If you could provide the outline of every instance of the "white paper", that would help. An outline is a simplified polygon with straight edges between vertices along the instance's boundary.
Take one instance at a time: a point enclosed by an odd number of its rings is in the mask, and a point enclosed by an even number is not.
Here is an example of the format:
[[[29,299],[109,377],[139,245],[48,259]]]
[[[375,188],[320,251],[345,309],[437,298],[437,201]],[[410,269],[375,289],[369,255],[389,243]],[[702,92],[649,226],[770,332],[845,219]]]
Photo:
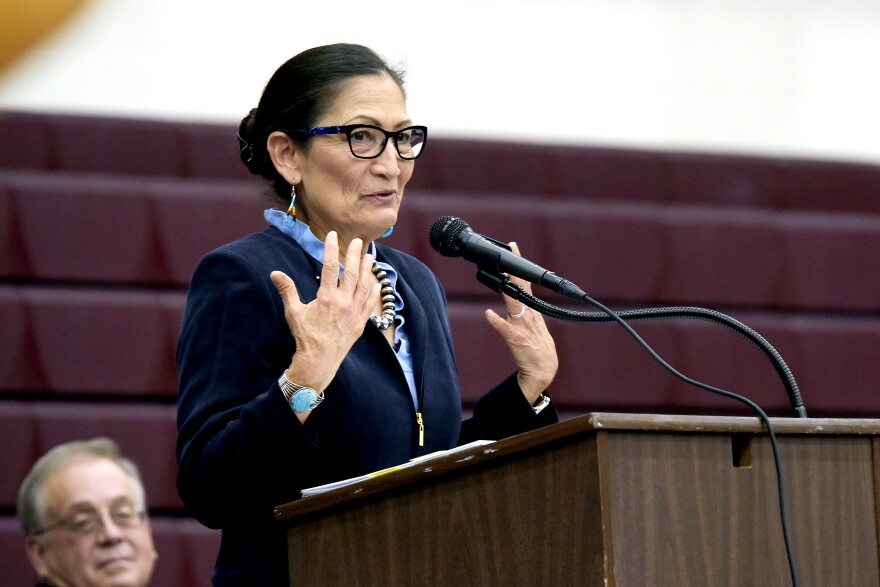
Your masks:
[[[448,450],[435,452],[412,459],[405,463],[359,476],[301,490],[302,497],[308,497],[343,487],[349,486],[382,475],[395,471],[406,469],[434,459],[464,451],[476,447],[483,446],[495,442],[491,440],[478,440]]]

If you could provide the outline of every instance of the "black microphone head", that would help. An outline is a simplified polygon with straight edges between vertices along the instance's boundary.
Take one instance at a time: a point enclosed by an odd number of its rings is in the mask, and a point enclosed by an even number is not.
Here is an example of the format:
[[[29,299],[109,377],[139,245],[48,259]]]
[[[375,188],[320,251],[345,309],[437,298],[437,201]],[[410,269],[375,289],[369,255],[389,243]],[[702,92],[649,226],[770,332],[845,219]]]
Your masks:
[[[429,231],[429,242],[434,249],[444,256],[453,257],[461,256],[462,253],[458,245],[458,240],[461,233],[470,228],[466,222],[459,218],[451,216],[442,216],[433,223]]]

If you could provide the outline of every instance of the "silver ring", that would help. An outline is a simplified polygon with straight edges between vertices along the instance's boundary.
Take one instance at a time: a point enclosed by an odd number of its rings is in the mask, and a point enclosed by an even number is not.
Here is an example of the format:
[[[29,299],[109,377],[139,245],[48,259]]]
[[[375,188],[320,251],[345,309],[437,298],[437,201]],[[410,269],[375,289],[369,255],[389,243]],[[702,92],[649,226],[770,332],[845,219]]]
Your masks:
[[[522,318],[525,313],[527,309],[527,306],[523,305],[521,310],[517,313],[512,315],[509,311],[508,313],[508,317],[510,318],[517,319]]]

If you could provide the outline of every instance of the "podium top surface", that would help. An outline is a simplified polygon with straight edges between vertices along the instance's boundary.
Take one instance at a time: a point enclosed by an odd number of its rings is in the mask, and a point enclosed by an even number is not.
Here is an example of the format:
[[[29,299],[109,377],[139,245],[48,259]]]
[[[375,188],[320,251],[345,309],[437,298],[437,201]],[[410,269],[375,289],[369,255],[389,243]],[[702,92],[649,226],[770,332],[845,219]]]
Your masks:
[[[757,417],[697,416],[677,415],[605,413],[596,412],[571,420],[588,429],[597,430],[620,430],[670,432],[761,433],[766,431],[763,422]],[[770,418],[775,434],[786,434],[875,435],[880,434],[880,419],[804,418]]]
[[[525,451],[540,445],[587,434],[630,432],[685,434],[766,434],[766,429],[759,417],[698,416],[674,415],[606,413],[597,412],[491,443],[440,457],[416,466],[376,476],[351,485],[275,507],[275,519],[281,522],[290,522],[300,517],[400,487]],[[833,436],[880,436],[880,419],[769,418],[776,435]]]

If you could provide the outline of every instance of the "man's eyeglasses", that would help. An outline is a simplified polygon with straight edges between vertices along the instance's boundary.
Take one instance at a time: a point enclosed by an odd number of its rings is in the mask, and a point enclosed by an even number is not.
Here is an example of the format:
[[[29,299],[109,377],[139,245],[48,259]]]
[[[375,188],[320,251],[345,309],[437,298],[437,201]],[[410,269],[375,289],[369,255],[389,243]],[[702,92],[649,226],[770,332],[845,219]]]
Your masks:
[[[89,510],[76,513],[66,518],[37,530],[33,533],[35,537],[56,529],[62,528],[72,534],[83,536],[94,534],[99,528],[103,528],[105,523],[101,513],[95,510]],[[122,506],[110,510],[109,517],[118,528],[129,529],[139,527],[146,519],[146,512],[142,509],[137,509],[132,506]]]
[[[336,134],[343,134],[347,136],[351,152],[355,157],[363,159],[371,159],[379,157],[385,149],[388,139],[392,140],[401,159],[408,160],[414,160],[421,154],[427,139],[427,126],[411,126],[397,131],[387,131],[379,127],[371,125],[345,125],[343,126],[330,126],[305,129],[285,130],[288,134],[300,134],[310,136]]]

